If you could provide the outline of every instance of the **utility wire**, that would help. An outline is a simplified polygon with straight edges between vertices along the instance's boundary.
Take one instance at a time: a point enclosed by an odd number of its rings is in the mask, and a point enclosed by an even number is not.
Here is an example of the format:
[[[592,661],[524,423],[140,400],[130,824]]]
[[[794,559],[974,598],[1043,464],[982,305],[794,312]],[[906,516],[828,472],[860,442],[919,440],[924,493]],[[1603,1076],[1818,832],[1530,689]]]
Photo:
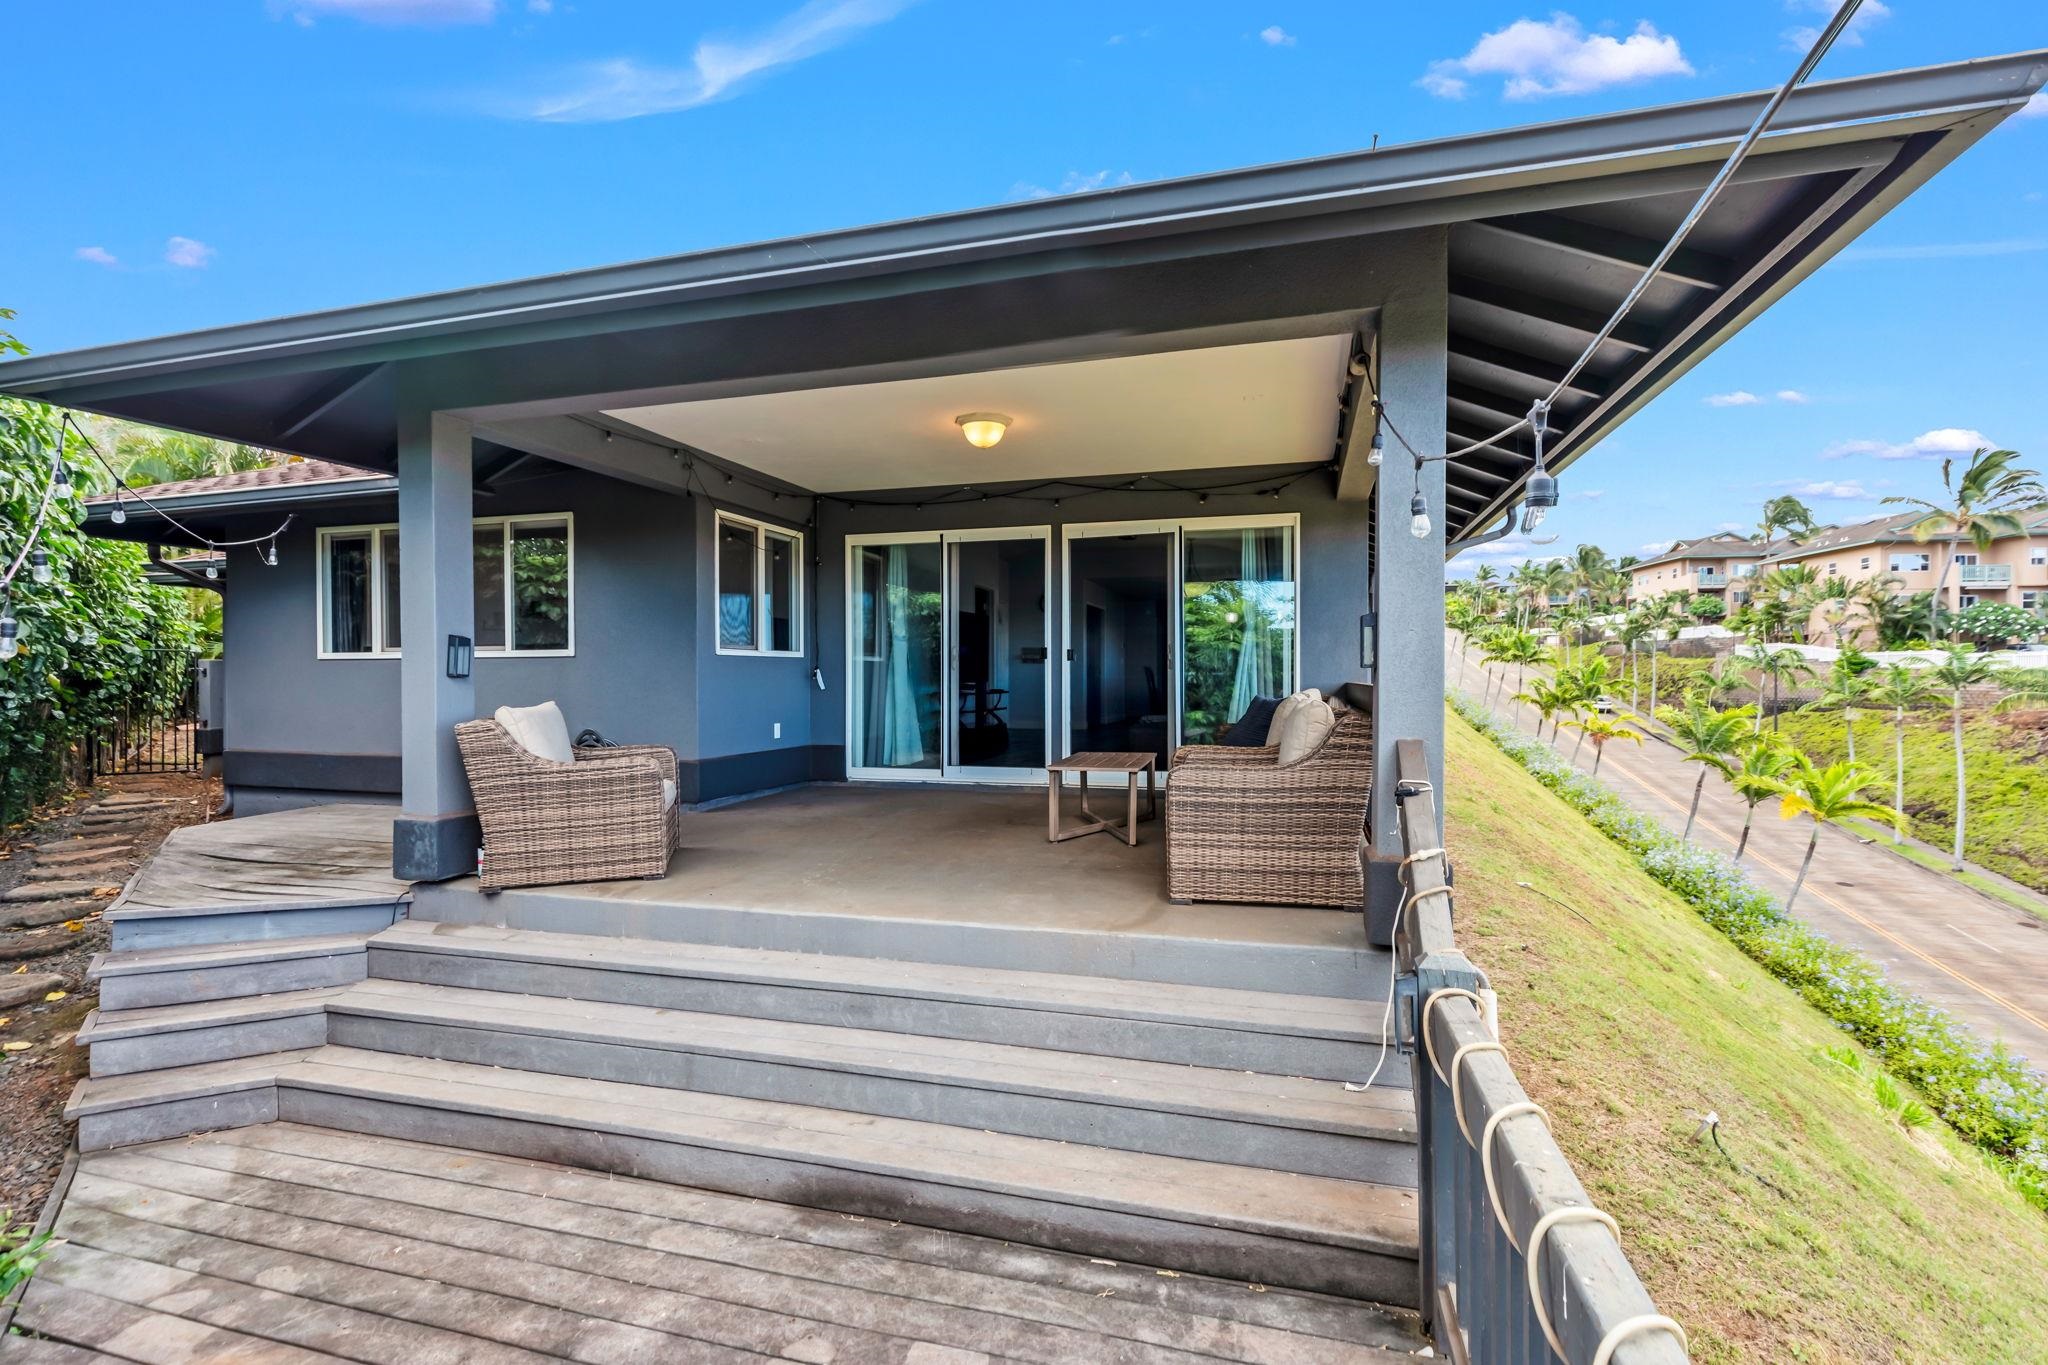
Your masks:
[[[215,540],[200,533],[186,525],[139,493],[126,482],[89,436],[73,419],[69,413],[64,413],[59,427],[67,426],[83,440],[90,451],[115,482],[117,498],[131,498],[189,537],[203,543],[208,549],[221,550],[274,542],[295,519],[295,514],[288,514],[275,530],[266,534],[239,540]]]

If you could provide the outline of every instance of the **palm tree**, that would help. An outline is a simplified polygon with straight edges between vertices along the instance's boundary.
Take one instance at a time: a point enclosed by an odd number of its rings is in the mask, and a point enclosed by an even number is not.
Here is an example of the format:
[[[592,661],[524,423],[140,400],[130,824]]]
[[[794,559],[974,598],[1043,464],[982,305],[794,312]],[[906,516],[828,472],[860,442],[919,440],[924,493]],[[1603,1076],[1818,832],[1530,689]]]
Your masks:
[[[1618,633],[1619,640],[1628,652],[1630,675],[1631,699],[1630,704],[1632,712],[1639,708],[1640,679],[1640,667],[1638,646],[1653,630],[1639,607],[1627,614]]]
[[[1950,647],[1945,660],[1927,673],[1932,684],[1951,693],[1952,731],[1955,764],[1956,790],[1952,869],[1961,871],[1964,861],[1967,786],[1963,736],[1963,702],[1966,689],[1993,680],[1996,671],[1990,657],[1978,655],[1968,647]]]
[[[1741,764],[1729,775],[1731,787],[1745,802],[1747,809],[1734,858],[1739,861],[1745,853],[1756,808],[1763,800],[1783,794],[1783,776],[1799,762],[1799,755],[1774,737],[1756,737],[1744,752]]]
[[[1850,666],[1847,656],[1837,659],[1829,675],[1826,687],[1818,698],[1801,708],[1803,712],[1841,710],[1844,716],[1848,763],[1856,763],[1854,728],[1860,706],[1869,701],[1875,681]]]
[[[1662,631],[1676,619],[1676,608],[1670,597],[1666,595],[1653,598],[1643,606],[1644,618],[1649,630],[1651,677],[1649,698],[1652,714],[1656,711],[1658,703],[1658,646]]]
[[[1796,497],[1788,494],[1769,498],[1763,505],[1759,528],[1759,539],[1766,544],[1783,532],[1796,537],[1812,535],[1818,528],[1810,509]]]
[[[1904,741],[1907,711],[1930,698],[1934,690],[1934,681],[1927,670],[1904,664],[1884,666],[1871,686],[1868,699],[1876,706],[1893,708],[1895,713],[1895,807],[1903,813],[1905,804],[1903,778],[1905,751]],[[1895,825],[1895,843],[1903,841],[1903,828]]]
[[[1518,694],[1516,698],[1532,705],[1540,713],[1535,736],[1542,739],[1543,723],[1554,720],[1558,712],[1576,707],[1577,694],[1569,686],[1538,678],[1525,693]],[[1552,743],[1556,742],[1556,728],[1553,724]]]
[[[1517,696],[1522,692],[1525,670],[1528,665],[1542,662],[1545,656],[1541,643],[1532,631],[1514,631],[1508,633],[1502,647],[1501,662],[1516,665],[1515,683]]]
[[[1700,764],[1687,821],[1681,836],[1682,842],[1688,842],[1703,792],[1709,770],[1730,778],[1734,770],[1730,759],[1754,740],[1741,729],[1742,715],[1736,711],[1717,711],[1695,695],[1683,709],[1667,706],[1656,713],[1682,752],[1684,760]]]
[[[1864,798],[1863,789],[1870,782],[1870,775],[1847,761],[1820,768],[1802,754],[1780,784],[1781,816],[1787,820],[1805,814],[1813,821],[1809,844],[1785,906],[1788,913],[1801,890],[1815,852],[1821,827],[1854,819],[1878,819],[1888,821],[1896,827],[1901,817],[1896,809]]]
[[[1563,723],[1581,731],[1582,739],[1590,738],[1596,746],[1592,772],[1597,775],[1606,743],[1612,740],[1623,739],[1641,745],[1643,736],[1624,721],[1595,712]]]
[[[1954,476],[1954,457],[1943,459],[1941,475],[1946,495],[1944,502],[1901,496],[1884,497],[1884,504],[1901,504],[1921,509],[1923,514],[1909,529],[1920,544],[1942,537],[1948,544],[1932,598],[1936,604],[1942,603],[1958,542],[1967,538],[1979,553],[1988,552],[1994,540],[2026,534],[2022,513],[2048,500],[2048,490],[2041,484],[2036,470],[2010,467],[2018,457],[2017,451],[1976,449],[1959,479]],[[1939,639],[1939,621],[1930,608],[1929,640]]]
[[[1811,678],[1815,671],[1804,656],[1797,650],[1787,646],[1774,649],[1759,642],[1742,656],[1745,666],[1757,671],[1758,711],[1755,729],[1760,732],[1764,703],[1763,694],[1766,681],[1770,683],[1772,695],[1772,717],[1774,734],[1779,728],[1779,703],[1785,682]]]
[[[1734,696],[1749,687],[1749,680],[1738,656],[1730,655],[1723,659],[1706,673],[1697,678],[1691,686],[1690,693],[1710,705],[1718,707],[1725,701],[1732,705]],[[1744,715],[1750,714],[1749,708],[1744,708]]]

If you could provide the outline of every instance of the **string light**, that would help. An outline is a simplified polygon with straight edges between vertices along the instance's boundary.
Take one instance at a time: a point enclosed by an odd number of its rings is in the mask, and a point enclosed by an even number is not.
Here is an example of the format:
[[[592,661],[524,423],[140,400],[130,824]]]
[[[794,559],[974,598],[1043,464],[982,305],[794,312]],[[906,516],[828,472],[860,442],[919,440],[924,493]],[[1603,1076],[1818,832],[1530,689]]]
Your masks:
[[[115,495],[115,504],[110,514],[110,520],[112,524],[117,525],[125,524],[127,517],[122,491],[117,487]]]
[[[53,576],[47,551],[39,545],[30,551],[29,564],[32,581],[38,584],[48,584]]]
[[[19,651],[19,625],[9,606],[0,605],[0,661],[12,660]]]

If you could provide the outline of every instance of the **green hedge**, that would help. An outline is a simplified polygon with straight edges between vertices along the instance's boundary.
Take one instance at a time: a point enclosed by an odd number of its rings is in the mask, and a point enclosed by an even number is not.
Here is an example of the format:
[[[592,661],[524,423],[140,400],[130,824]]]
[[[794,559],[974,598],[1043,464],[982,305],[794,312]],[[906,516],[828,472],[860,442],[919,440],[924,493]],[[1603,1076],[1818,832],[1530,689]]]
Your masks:
[[[123,714],[167,708],[184,688],[198,632],[180,590],[152,585],[143,578],[147,560],[142,547],[86,538],[77,529],[84,511],[76,500],[59,497],[52,505],[38,541],[50,555],[52,581],[35,584],[26,565],[10,587],[11,607],[20,627],[20,652],[0,665],[0,825],[14,822],[77,779],[77,747],[86,736]],[[56,414],[44,405],[0,398],[0,569],[11,563],[24,544],[49,476],[49,455],[57,439]],[[75,488],[91,488],[97,472],[68,459]]]
[[[1729,858],[1684,842],[1656,820],[1630,809],[1618,796],[1549,747],[1493,721],[1480,706],[1455,691],[1448,697],[1457,713],[1610,838],[1631,852],[1648,875],[1683,898],[1709,924],[1875,1053],[1892,1074],[1915,1085],[1935,1112],[1988,1155],[2032,1204],[2048,1212],[2048,1080],[2000,1046],[1988,1046],[1953,1017],[1888,982],[1881,967],[1789,915]]]

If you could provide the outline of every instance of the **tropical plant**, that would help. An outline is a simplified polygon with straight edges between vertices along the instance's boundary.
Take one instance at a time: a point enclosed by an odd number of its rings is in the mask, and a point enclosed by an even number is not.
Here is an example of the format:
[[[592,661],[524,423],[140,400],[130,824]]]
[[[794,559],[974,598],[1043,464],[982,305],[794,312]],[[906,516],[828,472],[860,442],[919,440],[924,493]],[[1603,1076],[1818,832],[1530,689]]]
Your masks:
[[[1653,629],[1641,607],[1628,613],[1618,632],[1619,641],[1627,651],[1630,669],[1631,711],[1639,707],[1640,675],[1639,644],[1653,633]]]
[[[1681,751],[1684,760],[1700,765],[1686,823],[1680,837],[1686,843],[1696,818],[1709,770],[1730,778],[1734,770],[1732,759],[1754,740],[1740,723],[1745,717],[1740,710],[1718,711],[1696,696],[1682,708],[1667,706],[1656,713]]]
[[[1875,706],[1893,709],[1895,726],[1895,805],[1902,813],[1905,806],[1904,783],[1906,712],[1931,698],[1935,689],[1934,680],[1927,669],[1904,664],[1892,664],[1884,667],[1872,679],[1867,699]],[[1894,825],[1895,842],[1903,842],[1903,827]]]
[[[1770,498],[1763,504],[1759,526],[1759,539],[1766,544],[1781,534],[1789,534],[1797,538],[1811,535],[1819,528],[1810,509],[1796,497],[1786,494]]]
[[[1697,677],[1689,684],[1688,693],[1711,705],[1732,704],[1734,696],[1750,686],[1749,680],[1739,657],[1731,654]],[[1744,708],[1744,715],[1754,714],[1749,708]]]
[[[266,449],[112,419],[90,418],[81,421],[98,445],[107,452],[111,463],[129,485],[140,486],[217,476],[263,468],[288,461],[289,457]]]
[[[2013,640],[2030,641],[2040,637],[2046,624],[2041,616],[2017,604],[2000,602],[1980,602],[1964,608],[1955,615],[1951,628],[1955,633],[1989,645],[2000,645]]]
[[[1517,698],[1530,704],[1538,711],[1539,717],[1535,737],[1542,738],[1543,723],[1554,720],[1559,713],[1571,711],[1577,706],[1578,697],[1575,690],[1556,681],[1539,679]],[[1556,742],[1556,728],[1553,723],[1552,742]]]
[[[1760,642],[1741,655],[1744,665],[1757,673],[1758,711],[1754,728],[1760,733],[1766,682],[1770,686],[1772,697],[1771,707],[1774,733],[1779,729],[1778,714],[1784,684],[1812,677],[1815,671],[1804,655],[1789,646],[1774,648]]]
[[[37,1233],[32,1222],[15,1220],[11,1210],[0,1210],[0,1300],[4,1298],[30,1276],[47,1254],[52,1238],[48,1232]]]
[[[1791,635],[1803,638],[1806,621],[1822,590],[1821,575],[1809,564],[1790,564],[1773,569],[1756,577],[1752,594],[1751,614],[1762,627],[1766,641],[1775,635]]]
[[[1651,672],[1649,695],[1651,712],[1655,714],[1658,704],[1658,647],[1663,631],[1677,620],[1675,605],[1669,596],[1660,596],[1645,603],[1642,609],[1648,632]]]
[[[1805,814],[1813,821],[1809,844],[1784,907],[1789,914],[1809,872],[1822,826],[1857,819],[1879,819],[1897,826],[1903,817],[1895,808],[1864,798],[1863,791],[1872,777],[1854,764],[1845,761],[1820,768],[1802,754],[1780,782],[1781,817],[1789,820]]]
[[[1721,600],[1710,595],[1702,594],[1692,599],[1686,606],[1686,611],[1695,621],[1705,624],[1722,620],[1726,613],[1726,608]]]
[[[1837,657],[1822,694],[1800,709],[1805,712],[1840,710],[1844,717],[1847,760],[1852,764],[1856,762],[1855,741],[1855,724],[1861,707],[1869,702],[1875,684],[1868,674],[1857,669],[1847,654]]]
[[[1951,867],[1959,872],[1964,866],[1967,784],[1964,747],[1963,708],[1966,689],[1992,681],[1997,671],[1991,660],[1965,647],[1951,647],[1942,663],[1932,667],[1927,676],[1934,685],[1950,693],[1952,732],[1956,778],[1955,823]]]
[[[1948,542],[1933,594],[1934,603],[1943,601],[1958,542],[1967,539],[1981,553],[1988,552],[1995,540],[2026,534],[2021,513],[2048,500],[2048,494],[2035,470],[2013,467],[2018,451],[1977,448],[1959,477],[1956,473],[1954,456],[1943,460],[1941,474],[1945,495],[1942,501],[1906,496],[1888,496],[1881,501],[1920,509],[1922,514],[1909,529],[1917,542],[1924,543],[1940,538]],[[1940,639],[1939,622],[1930,608],[1929,639]]]
[[[1595,712],[1563,723],[1580,731],[1583,738],[1591,739],[1595,752],[1592,771],[1597,775],[1606,744],[1611,741],[1622,740],[1641,745],[1643,735],[1623,720]]]
[[[1799,761],[1799,755],[1775,737],[1759,736],[1743,751],[1741,763],[1729,775],[1730,785],[1747,807],[1734,858],[1739,861],[1746,851],[1757,806],[1764,800],[1783,795],[1783,778]]]

